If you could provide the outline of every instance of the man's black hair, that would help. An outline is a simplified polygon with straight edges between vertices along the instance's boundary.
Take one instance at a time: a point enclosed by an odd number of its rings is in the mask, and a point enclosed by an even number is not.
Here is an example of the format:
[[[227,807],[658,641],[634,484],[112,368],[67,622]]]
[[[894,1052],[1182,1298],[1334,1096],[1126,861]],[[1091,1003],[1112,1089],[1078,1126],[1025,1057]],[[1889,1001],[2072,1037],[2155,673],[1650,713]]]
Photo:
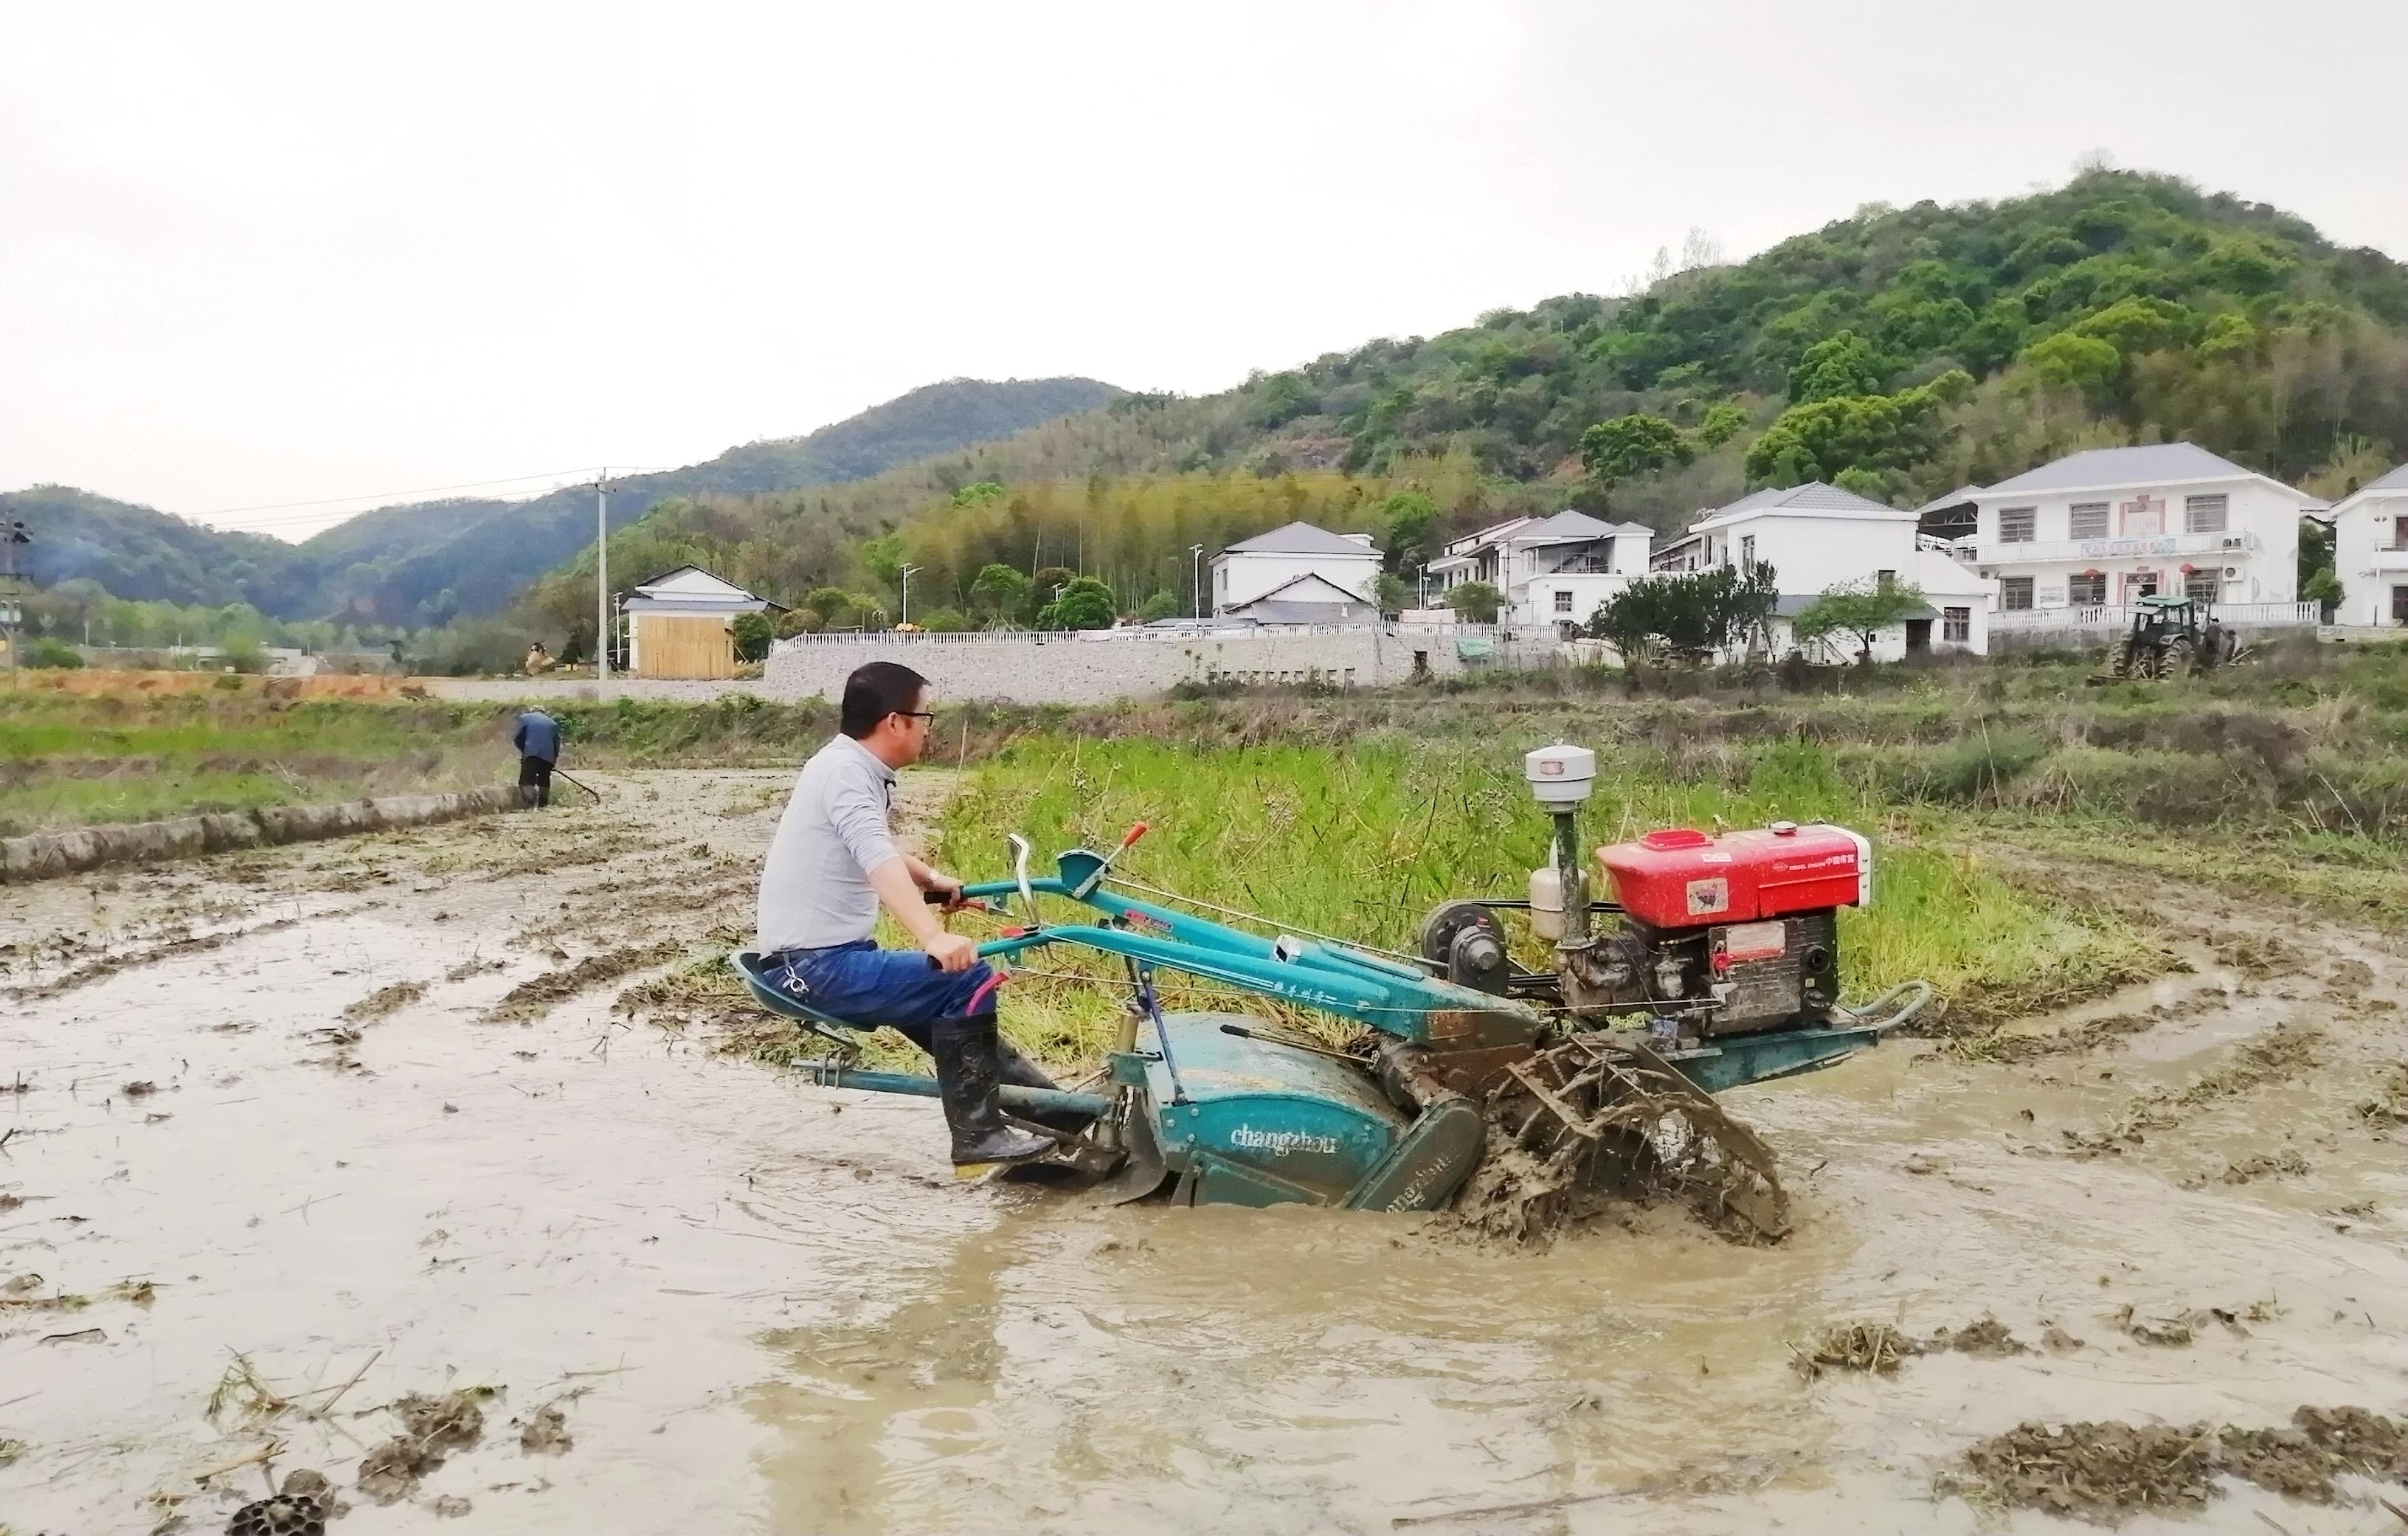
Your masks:
[[[854,670],[847,679],[840,708],[839,728],[846,736],[858,739],[869,735],[887,715],[916,711],[926,682],[920,673],[898,664],[882,661],[868,663]]]

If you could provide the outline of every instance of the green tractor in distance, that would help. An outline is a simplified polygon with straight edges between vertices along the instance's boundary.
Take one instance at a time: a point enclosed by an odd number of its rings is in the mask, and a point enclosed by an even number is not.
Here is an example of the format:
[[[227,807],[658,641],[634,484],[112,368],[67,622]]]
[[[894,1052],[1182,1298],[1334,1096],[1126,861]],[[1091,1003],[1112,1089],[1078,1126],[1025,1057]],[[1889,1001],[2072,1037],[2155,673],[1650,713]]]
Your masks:
[[[2096,685],[2132,681],[2162,681],[2181,673],[2202,673],[2236,661],[2244,653],[2237,634],[2214,621],[2206,605],[2183,595],[2150,595],[2134,599],[2130,629],[2109,655],[2107,670],[2087,680]]]

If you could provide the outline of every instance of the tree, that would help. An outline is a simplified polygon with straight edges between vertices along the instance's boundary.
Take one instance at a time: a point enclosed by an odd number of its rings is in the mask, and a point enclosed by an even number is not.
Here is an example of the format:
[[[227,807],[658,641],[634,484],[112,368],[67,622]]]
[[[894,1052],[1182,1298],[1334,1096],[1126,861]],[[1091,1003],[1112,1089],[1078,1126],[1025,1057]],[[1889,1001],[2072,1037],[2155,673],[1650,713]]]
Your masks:
[[[1898,368],[1898,363],[1851,330],[1842,330],[1809,347],[1787,379],[1787,397],[1793,405],[1828,399],[1882,395],[1888,376]]]
[[[815,632],[824,625],[824,616],[812,609],[806,607],[792,610],[780,616],[774,628],[778,638],[790,638],[796,635]]]
[[[1181,603],[1177,595],[1168,590],[1155,592],[1140,609],[1140,618],[1148,623],[1178,616],[1181,610]]]
[[[1017,619],[1025,613],[1032,585],[1031,580],[1013,567],[991,562],[981,568],[971,583],[970,596],[978,610],[991,619]]]
[[[2332,567],[2326,567],[2313,572],[2300,587],[2300,600],[2318,603],[2322,621],[2330,623],[2338,607],[2346,595],[2344,586]]]
[[[2097,401],[2108,396],[2121,373],[2123,358],[2117,348],[2110,341],[2062,331],[2026,347],[2017,358],[2042,386],[2054,390],[2080,392]]]
[[[1464,622],[1482,624],[1496,624],[1502,608],[1502,597],[1497,588],[1485,582],[1471,581],[1459,584],[1446,592],[1441,600]]]
[[[1858,661],[1869,664],[1877,633],[1901,624],[1927,606],[1925,594],[1914,584],[1867,578],[1831,586],[1791,619],[1792,637],[1808,644],[1835,633],[1845,633],[1858,642]]]
[[[1116,614],[1116,603],[1111,589],[1096,579],[1082,577],[1067,582],[1060,597],[1046,605],[1039,614],[1038,626],[1044,629],[1083,630],[1111,627]]]
[[[839,588],[830,586],[812,590],[805,598],[804,607],[819,614],[824,626],[831,629],[855,627],[861,621],[861,609],[853,595]]]
[[[1004,487],[996,481],[987,481],[966,485],[953,493],[948,504],[956,508],[979,506],[1000,499],[1005,494]]]
[[[1581,438],[1580,457],[1596,481],[1609,487],[1621,481],[1661,470],[1669,466],[1689,462],[1692,449],[1677,426],[1660,415],[1631,414],[1598,423],[1587,428]]]
[[[1941,408],[1962,398],[1974,382],[1962,369],[1952,369],[1926,385],[1891,395],[1830,397],[1790,407],[1749,448],[1744,465],[1752,483],[1784,486],[1834,479],[1851,467],[1874,471],[1913,467],[1929,458],[1941,447]]]
[[[1612,643],[1627,667],[1658,649],[1682,661],[1703,661],[1728,648],[1753,642],[1765,629],[1779,596],[1773,567],[1758,561],[1743,570],[1727,565],[1701,571],[1637,579],[1598,608],[1589,623],[1588,633]]]
[[[1745,408],[1735,401],[1722,401],[1709,408],[1698,425],[1689,436],[1695,450],[1700,452],[1710,451],[1735,437],[1747,426],[1749,418]]]
[[[765,613],[746,612],[736,615],[730,625],[738,659],[744,662],[759,662],[767,656],[775,632],[774,626]]]
[[[964,615],[956,610],[949,608],[939,608],[924,615],[915,622],[920,628],[932,633],[956,633],[968,629],[968,624]]]
[[[1374,591],[1375,603],[1383,615],[1393,616],[1404,608],[1411,594],[1404,581],[1397,573],[1383,570],[1375,579]]]
[[[1394,493],[1382,503],[1380,511],[1384,521],[1387,568],[1401,571],[1413,568],[1426,560],[1431,531],[1439,511],[1430,495],[1415,489]]]

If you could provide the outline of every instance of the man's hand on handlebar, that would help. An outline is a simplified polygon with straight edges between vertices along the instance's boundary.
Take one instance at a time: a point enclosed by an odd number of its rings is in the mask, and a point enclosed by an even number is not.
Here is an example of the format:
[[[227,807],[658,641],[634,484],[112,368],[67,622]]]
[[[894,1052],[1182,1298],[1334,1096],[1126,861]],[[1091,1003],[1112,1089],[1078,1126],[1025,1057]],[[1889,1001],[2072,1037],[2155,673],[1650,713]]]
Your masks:
[[[936,969],[948,972],[958,972],[966,969],[977,962],[977,943],[967,936],[943,932],[932,938],[925,943],[925,952]]]

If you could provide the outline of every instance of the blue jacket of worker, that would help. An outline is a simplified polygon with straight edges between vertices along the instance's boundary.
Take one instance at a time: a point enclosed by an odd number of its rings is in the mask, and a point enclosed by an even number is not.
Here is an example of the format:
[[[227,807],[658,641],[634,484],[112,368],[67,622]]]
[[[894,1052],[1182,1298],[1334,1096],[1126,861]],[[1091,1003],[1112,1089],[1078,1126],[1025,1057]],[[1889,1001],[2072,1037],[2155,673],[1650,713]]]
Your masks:
[[[518,716],[512,740],[521,755],[538,758],[549,763],[556,763],[560,753],[560,731],[556,721],[539,710],[529,710]]]

